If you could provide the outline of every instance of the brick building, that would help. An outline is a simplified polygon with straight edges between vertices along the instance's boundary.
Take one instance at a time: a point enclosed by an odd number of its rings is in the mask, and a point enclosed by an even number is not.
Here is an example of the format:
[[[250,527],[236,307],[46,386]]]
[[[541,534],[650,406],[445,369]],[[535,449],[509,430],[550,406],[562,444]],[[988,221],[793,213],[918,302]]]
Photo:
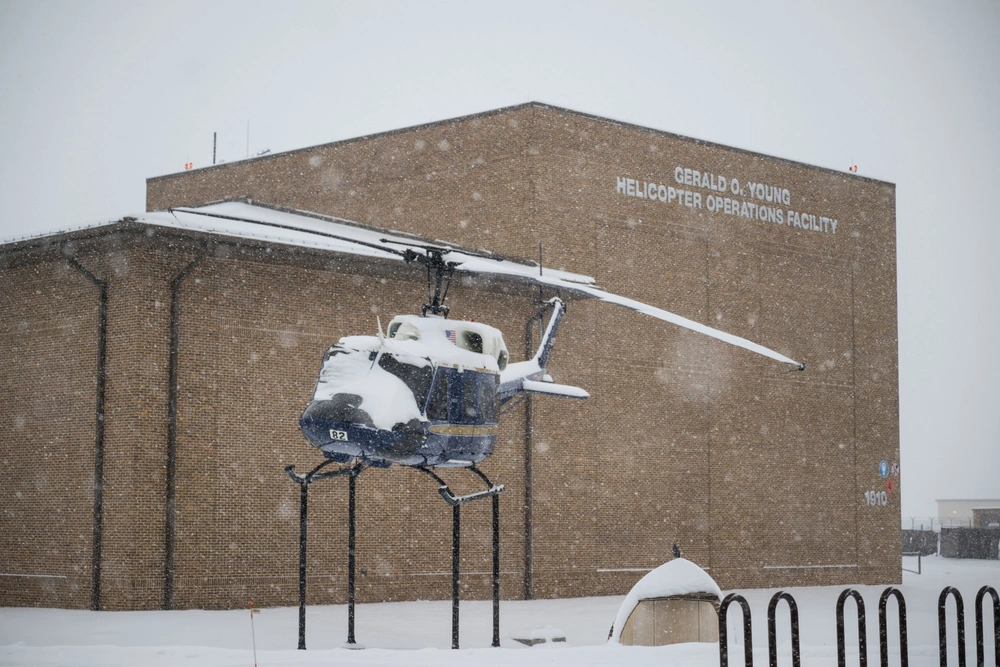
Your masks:
[[[536,398],[504,416],[496,453],[481,468],[508,489],[501,497],[504,598],[622,594],[646,571],[670,559],[674,542],[724,587],[900,582],[900,526],[894,185],[543,105],[532,104],[156,178],[147,181],[147,210],[242,198],[533,260],[542,242],[545,265],[595,277],[603,287],[763,344],[808,365],[803,373],[700,335],[595,301],[571,300],[549,368],[557,381],[586,388],[593,397],[583,403]],[[321,460],[296,427],[326,348],[342,335],[375,332],[375,318],[416,311],[424,299],[424,274],[415,268],[256,238],[235,238],[126,218],[114,223],[0,245],[0,506],[0,605],[142,608],[295,604],[297,587],[298,488],[281,471],[290,462],[303,469]],[[450,593],[450,512],[427,479],[410,469],[368,470],[358,478],[358,601],[446,598]],[[332,479],[310,492],[310,603],[344,602],[346,595],[346,481]],[[523,285],[457,280],[448,299],[455,317],[489,322],[504,331],[514,362],[523,356],[538,291]],[[463,514],[463,597],[490,596],[489,508],[470,505]],[[459,472],[446,474],[460,492],[466,482]]]

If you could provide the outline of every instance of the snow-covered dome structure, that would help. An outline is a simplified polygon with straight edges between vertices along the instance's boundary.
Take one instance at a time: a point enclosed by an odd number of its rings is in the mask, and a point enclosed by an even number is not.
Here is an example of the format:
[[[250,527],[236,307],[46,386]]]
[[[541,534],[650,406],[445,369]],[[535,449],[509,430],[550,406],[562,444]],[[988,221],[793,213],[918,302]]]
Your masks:
[[[718,609],[721,599],[721,590],[713,579],[699,566],[683,558],[677,558],[649,572],[633,586],[620,607],[608,641],[629,645],[654,646],[688,642],[718,642]]]

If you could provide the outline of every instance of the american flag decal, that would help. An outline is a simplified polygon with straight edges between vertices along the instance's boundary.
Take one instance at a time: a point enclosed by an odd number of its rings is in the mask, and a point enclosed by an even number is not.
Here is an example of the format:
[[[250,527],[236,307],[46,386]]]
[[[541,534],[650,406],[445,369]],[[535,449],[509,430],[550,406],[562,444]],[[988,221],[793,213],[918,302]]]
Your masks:
[[[457,345],[457,332],[454,330],[445,330],[446,337],[453,343]]]

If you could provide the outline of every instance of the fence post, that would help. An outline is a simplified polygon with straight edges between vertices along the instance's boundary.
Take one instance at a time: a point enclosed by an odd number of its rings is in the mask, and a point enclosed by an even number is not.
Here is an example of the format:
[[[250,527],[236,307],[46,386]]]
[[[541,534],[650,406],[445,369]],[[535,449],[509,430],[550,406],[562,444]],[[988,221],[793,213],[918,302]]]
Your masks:
[[[994,634],[994,665],[1000,667],[1000,597],[995,589],[987,585],[978,590],[975,602],[977,655],[977,667],[985,667],[985,653],[983,621],[984,621],[983,603],[987,592],[991,596],[993,604]]]
[[[745,667],[752,667],[753,663],[752,648],[752,631],[750,607],[745,598],[733,592],[724,598],[719,609],[719,631],[720,667],[728,667],[727,617],[729,606],[736,601],[742,609],[743,615],[744,661]]]
[[[880,651],[880,667],[888,667],[888,650],[887,631],[886,610],[889,597],[896,597],[899,622],[900,667],[908,667],[907,629],[905,600],[902,593],[897,588],[889,587],[881,594],[878,611],[879,617]]]
[[[962,597],[958,590],[950,586],[943,589],[939,597],[938,606],[939,646],[940,663],[941,667],[947,667],[947,639],[946,616],[946,602],[949,595],[954,597],[956,604],[958,647],[958,657],[959,667],[966,667],[965,642],[964,607]]]
[[[848,596],[856,601],[858,623],[859,659],[860,667],[867,667],[866,617],[864,603],[861,595],[855,589],[845,589],[838,598],[836,608],[837,637],[838,649],[838,667],[846,667],[845,633],[844,628],[844,607]]]
[[[778,602],[783,599],[788,603],[790,615],[792,650],[792,667],[800,667],[800,654],[799,621],[797,605],[793,597],[783,591],[777,591],[770,600],[767,613],[769,654],[769,667],[777,667],[776,610]]]

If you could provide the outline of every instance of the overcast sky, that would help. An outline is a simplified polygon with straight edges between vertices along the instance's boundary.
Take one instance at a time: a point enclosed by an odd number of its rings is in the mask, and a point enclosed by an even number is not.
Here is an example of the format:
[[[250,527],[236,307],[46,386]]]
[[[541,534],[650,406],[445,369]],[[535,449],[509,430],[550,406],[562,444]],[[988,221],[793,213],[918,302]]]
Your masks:
[[[237,160],[249,153],[282,151],[534,100],[834,169],[859,165],[859,174],[897,183],[897,220],[903,516],[932,515],[936,498],[1000,498],[1000,261],[1000,111],[1000,2],[925,3],[566,2],[418,3],[332,2],[0,2],[0,240],[144,210],[146,177],[211,164],[212,132],[219,132],[219,158]]]

